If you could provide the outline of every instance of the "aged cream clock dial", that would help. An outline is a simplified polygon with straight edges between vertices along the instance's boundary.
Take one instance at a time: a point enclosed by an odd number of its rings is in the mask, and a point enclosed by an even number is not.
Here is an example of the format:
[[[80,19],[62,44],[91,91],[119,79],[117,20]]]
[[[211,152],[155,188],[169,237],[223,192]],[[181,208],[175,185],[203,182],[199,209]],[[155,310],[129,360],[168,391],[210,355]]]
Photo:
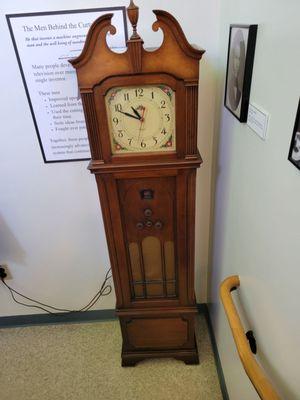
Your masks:
[[[175,92],[169,87],[165,85],[148,85],[144,86],[120,87],[110,89],[106,95],[105,99],[108,118],[111,146],[113,154],[137,152],[157,152],[174,151],[176,147],[175,120]]]

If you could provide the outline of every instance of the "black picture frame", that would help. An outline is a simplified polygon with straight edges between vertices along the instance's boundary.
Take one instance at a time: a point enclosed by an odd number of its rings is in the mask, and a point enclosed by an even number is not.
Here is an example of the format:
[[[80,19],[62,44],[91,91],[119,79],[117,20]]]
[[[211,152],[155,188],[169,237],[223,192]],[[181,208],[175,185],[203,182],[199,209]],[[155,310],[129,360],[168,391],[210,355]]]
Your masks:
[[[247,121],[252,75],[258,24],[254,25],[230,24],[228,48],[226,77],[224,103],[224,106],[241,122],[247,122]]]
[[[291,142],[288,156],[288,160],[298,169],[300,170],[300,97],[299,99],[298,106],[294,126],[292,138]]]
[[[29,106],[38,140],[43,160],[45,164],[68,162],[87,161],[91,159],[84,157],[78,158],[74,158],[70,159],[66,158],[57,160],[48,160],[45,153],[41,136],[38,126],[34,110],[24,72],[16,41],[11,22],[12,18],[43,16],[53,15],[70,14],[76,14],[94,12],[104,12],[110,13],[118,10],[122,11],[123,15],[123,19],[125,35],[125,41],[127,42],[128,38],[128,34],[127,15],[125,6],[115,6],[109,7],[79,9],[52,11],[38,12],[28,13],[6,14],[6,19],[8,26],[13,45],[20,71],[25,91]]]

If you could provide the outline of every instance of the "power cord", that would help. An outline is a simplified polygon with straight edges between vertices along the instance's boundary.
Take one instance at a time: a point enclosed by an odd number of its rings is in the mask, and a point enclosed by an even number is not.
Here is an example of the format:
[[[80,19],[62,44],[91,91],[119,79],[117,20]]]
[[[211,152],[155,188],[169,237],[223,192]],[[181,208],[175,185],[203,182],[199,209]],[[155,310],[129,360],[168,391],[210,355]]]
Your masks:
[[[40,309],[50,314],[58,316],[68,313],[68,314],[72,313],[85,312],[89,310],[97,303],[100,297],[107,296],[111,293],[112,289],[112,285],[106,282],[113,276],[110,275],[111,267],[107,272],[104,280],[99,290],[87,305],[78,310],[72,310],[55,307],[41,302],[24,295],[11,287],[4,281],[7,276],[4,268],[0,266],[0,278],[2,283],[9,291],[12,298],[15,302],[19,304],[27,307]],[[38,304],[40,305],[31,304],[27,304],[20,301],[14,296],[17,295],[25,299],[34,303]],[[56,313],[47,309],[51,309],[56,311],[60,311],[60,313]]]

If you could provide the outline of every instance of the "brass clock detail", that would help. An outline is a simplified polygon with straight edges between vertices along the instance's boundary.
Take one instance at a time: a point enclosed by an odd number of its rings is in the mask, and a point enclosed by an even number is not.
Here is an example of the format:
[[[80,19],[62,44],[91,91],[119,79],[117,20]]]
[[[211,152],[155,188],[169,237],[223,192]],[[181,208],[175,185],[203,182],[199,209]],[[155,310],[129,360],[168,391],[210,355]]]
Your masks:
[[[157,19],[153,26],[154,31],[161,29],[164,35],[163,44],[152,52],[144,49],[142,40],[137,31],[138,7],[131,1],[127,11],[133,30],[132,36],[127,42],[127,50],[123,53],[115,53],[107,47],[106,38],[108,32],[114,35],[115,29],[111,24],[112,14],[103,15],[94,22],[88,33],[85,45],[80,56],[70,61],[76,70],[85,116],[92,158],[88,168],[95,174],[106,233],[116,295],[116,312],[120,321],[123,340],[122,366],[132,366],[141,360],[154,357],[173,357],[189,364],[199,363],[194,331],[197,312],[194,289],[195,206],[196,172],[202,161],[197,148],[197,132],[199,61],[205,51],[196,49],[189,44],[179,24],[169,13],[159,10],[154,10]]]

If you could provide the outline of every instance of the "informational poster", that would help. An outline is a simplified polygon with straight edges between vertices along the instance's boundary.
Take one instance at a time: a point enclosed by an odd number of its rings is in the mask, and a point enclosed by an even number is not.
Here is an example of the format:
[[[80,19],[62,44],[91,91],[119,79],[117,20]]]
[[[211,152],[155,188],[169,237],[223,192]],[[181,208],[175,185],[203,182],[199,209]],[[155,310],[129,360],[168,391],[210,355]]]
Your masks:
[[[76,161],[90,159],[90,153],[82,105],[77,86],[76,70],[69,64],[68,60],[76,57],[81,53],[89,27],[100,16],[107,13],[114,13],[112,23],[117,29],[116,35],[107,35],[107,44],[116,52],[124,51],[126,45],[127,35],[126,13],[125,7],[114,7],[80,10],[6,15],[29,104],[43,157],[45,162]]]

